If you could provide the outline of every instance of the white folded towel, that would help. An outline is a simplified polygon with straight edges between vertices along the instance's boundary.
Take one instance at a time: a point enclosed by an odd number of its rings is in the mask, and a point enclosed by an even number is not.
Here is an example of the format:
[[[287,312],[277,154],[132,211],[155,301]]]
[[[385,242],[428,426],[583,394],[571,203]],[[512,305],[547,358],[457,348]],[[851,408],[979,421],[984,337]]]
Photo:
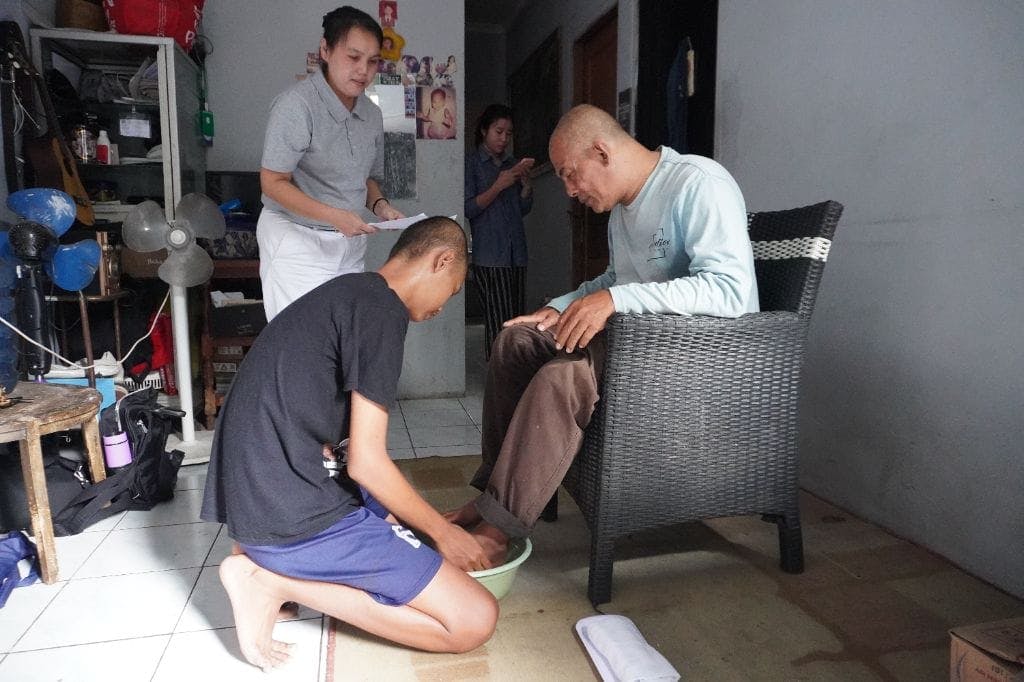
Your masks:
[[[597,615],[584,618],[578,621],[575,628],[604,682],[637,682],[664,681],[677,682],[681,676],[662,654],[649,645],[634,623],[629,618],[619,615]]]

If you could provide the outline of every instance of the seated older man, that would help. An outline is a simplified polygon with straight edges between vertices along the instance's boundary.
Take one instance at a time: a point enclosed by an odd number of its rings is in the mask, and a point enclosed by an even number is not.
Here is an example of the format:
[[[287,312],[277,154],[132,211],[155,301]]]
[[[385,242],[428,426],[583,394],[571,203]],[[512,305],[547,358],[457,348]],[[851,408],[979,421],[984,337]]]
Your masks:
[[[631,138],[605,111],[583,104],[563,115],[549,142],[549,157],[568,194],[597,212],[612,211],[608,222],[610,261],[607,271],[531,314],[509,320],[493,344],[483,405],[482,464],[471,484],[484,492],[447,517],[469,529],[494,563],[503,561],[509,538],[528,536],[576,456],[599,396],[598,389],[605,352],[603,328],[613,313],[662,313],[732,317],[758,311],[758,297],[743,194],[730,174],[715,161],[695,155],[682,155],[665,146],[651,151]]]

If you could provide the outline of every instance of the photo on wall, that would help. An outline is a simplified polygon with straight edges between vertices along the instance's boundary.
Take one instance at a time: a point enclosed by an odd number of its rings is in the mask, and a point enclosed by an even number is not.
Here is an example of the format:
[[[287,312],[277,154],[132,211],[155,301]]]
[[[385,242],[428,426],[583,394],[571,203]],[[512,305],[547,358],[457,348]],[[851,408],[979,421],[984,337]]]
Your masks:
[[[378,9],[380,25],[386,28],[395,26],[398,18],[398,11],[397,0],[380,0],[378,4]]]
[[[456,116],[457,108],[455,87],[443,87],[429,86],[416,88],[417,98],[416,118],[417,122],[417,139],[437,140],[456,139],[457,135],[457,125]]]

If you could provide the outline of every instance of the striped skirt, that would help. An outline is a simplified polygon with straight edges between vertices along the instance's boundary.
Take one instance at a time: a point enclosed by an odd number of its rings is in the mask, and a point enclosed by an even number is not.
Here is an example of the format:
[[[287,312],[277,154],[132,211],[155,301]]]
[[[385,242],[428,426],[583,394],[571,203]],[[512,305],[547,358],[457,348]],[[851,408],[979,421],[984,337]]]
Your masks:
[[[485,358],[489,359],[492,343],[501,330],[504,322],[525,313],[525,281],[526,267],[492,267],[472,265],[473,274],[481,295],[484,310],[485,344]]]

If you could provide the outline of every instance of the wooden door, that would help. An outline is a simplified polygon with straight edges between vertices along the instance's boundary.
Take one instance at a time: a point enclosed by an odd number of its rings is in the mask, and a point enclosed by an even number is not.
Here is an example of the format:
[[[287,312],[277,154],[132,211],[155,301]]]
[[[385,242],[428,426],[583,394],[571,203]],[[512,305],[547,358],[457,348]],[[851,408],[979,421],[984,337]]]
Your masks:
[[[573,49],[574,87],[573,104],[589,103],[606,111],[616,117],[617,9],[613,9],[595,23],[593,27],[576,42]],[[597,214],[573,198],[570,211],[572,230],[572,266],[573,286],[597,276],[607,268],[608,262],[607,227],[609,213]]]

